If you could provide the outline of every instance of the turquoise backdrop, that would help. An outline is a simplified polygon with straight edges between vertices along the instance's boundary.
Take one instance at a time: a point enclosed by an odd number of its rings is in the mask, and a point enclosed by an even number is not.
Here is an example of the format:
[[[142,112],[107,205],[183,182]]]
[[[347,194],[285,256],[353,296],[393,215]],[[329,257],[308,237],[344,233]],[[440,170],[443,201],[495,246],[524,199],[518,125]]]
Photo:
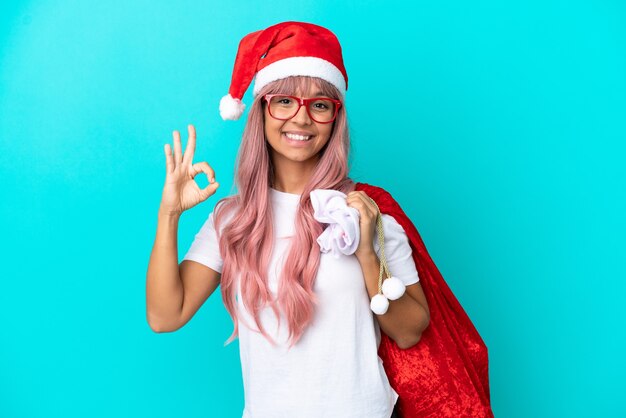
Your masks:
[[[2,232],[0,282],[0,417],[240,417],[244,404],[237,342],[223,348],[233,326],[216,292],[185,327],[174,333],[156,334],[148,326],[145,313],[145,282],[165,173],[164,146],[179,129],[186,144],[186,125],[193,122],[199,134],[195,161],[208,161],[222,185],[216,195],[182,215],[178,241],[180,260],[218,199],[231,193],[235,157],[245,120],[223,122],[218,113],[219,99],[227,93],[238,42],[246,34],[285,20],[309,21],[331,28],[341,40],[349,79],[347,102],[353,142],[352,177],[388,189],[415,223],[439,269],[477,327],[489,349],[492,405],[496,417],[625,417],[625,392],[624,281],[626,94],[626,7],[624,1],[474,0],[378,2],[329,0],[280,2],[172,1],[8,1],[0,3],[0,227]]]

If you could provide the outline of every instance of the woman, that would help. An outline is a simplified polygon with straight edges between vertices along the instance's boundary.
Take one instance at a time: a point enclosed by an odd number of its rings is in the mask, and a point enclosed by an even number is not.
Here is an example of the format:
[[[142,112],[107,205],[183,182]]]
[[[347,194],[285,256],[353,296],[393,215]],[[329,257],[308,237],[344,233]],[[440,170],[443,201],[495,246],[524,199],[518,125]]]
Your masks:
[[[407,286],[404,295],[390,302],[386,313],[379,315],[370,311],[370,299],[377,295],[380,264],[376,232],[378,208],[365,192],[355,190],[355,184],[348,176],[349,140],[345,101],[347,78],[338,41],[332,32],[319,26],[298,22],[285,22],[245,36],[239,47],[230,91],[219,106],[224,119],[237,119],[244,109],[240,99],[255,76],[254,95],[238,156],[236,182],[238,194],[219,200],[179,266],[176,246],[178,221],[182,212],[212,196],[219,186],[212,168],[205,162],[192,164],[196,138],[194,126],[188,125],[188,142],[183,156],[179,132],[174,132],[174,155],[165,144],[167,174],[159,214],[158,232],[148,268],[147,301],[149,325],[157,332],[171,332],[183,326],[220,284],[224,303],[234,322],[234,331],[228,342],[239,336],[245,397],[244,417],[391,417],[398,396],[390,385],[377,352],[381,330],[402,348],[414,346],[429,323],[429,312],[405,231],[391,216],[381,215],[385,241],[385,253],[389,269]],[[324,231],[324,225],[315,219],[310,193],[317,189],[344,192],[346,206],[358,211],[359,242],[352,254],[333,255],[320,249],[318,238]],[[211,182],[205,189],[200,189],[192,178],[203,171]]]

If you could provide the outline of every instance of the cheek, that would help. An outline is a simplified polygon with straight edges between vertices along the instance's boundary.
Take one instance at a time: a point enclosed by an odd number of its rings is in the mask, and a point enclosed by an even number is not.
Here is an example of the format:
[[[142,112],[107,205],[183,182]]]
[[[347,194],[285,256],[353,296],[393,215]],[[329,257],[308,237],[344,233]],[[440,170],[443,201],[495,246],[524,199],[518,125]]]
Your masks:
[[[332,126],[328,127],[324,127],[324,128],[320,130],[320,134],[324,137],[326,142],[328,142],[329,141],[331,136],[332,136],[333,130]]]
[[[264,132],[266,137],[274,137],[278,136],[280,131],[281,125],[280,123],[276,123],[277,121],[271,118],[267,115],[266,116],[264,122]]]

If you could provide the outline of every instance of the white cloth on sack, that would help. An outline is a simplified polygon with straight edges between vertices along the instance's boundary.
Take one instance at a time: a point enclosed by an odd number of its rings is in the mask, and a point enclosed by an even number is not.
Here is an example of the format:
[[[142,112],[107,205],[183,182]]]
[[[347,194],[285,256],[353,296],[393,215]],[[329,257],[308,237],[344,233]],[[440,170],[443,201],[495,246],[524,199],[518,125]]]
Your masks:
[[[353,254],[358,247],[360,236],[360,225],[359,221],[360,217],[359,211],[355,208],[349,207],[346,202],[347,195],[340,191],[328,189],[315,189],[310,194],[311,201],[314,212],[313,217],[318,221],[328,225],[324,231],[316,240],[320,246],[322,253],[326,253],[330,252],[335,258],[339,258],[340,254],[349,255]]]

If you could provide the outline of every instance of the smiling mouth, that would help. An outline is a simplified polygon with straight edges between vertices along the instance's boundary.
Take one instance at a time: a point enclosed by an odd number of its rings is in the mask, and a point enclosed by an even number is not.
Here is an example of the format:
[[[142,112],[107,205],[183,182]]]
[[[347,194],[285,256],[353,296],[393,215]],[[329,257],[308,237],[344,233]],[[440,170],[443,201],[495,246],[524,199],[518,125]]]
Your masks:
[[[288,139],[298,141],[307,141],[314,137],[312,136],[314,135],[299,135],[288,133],[283,133]]]

